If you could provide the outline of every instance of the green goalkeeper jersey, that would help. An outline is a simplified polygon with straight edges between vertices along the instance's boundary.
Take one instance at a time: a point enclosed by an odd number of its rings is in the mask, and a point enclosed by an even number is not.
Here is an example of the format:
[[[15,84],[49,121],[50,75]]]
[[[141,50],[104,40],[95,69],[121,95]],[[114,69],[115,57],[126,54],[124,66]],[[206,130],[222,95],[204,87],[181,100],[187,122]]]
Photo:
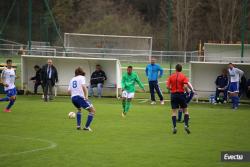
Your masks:
[[[135,92],[135,83],[137,83],[140,87],[140,88],[144,89],[144,85],[143,84],[140,80],[137,74],[138,73],[133,72],[129,75],[128,73],[124,73],[122,79],[121,86],[122,84],[122,89],[127,91],[128,92]]]

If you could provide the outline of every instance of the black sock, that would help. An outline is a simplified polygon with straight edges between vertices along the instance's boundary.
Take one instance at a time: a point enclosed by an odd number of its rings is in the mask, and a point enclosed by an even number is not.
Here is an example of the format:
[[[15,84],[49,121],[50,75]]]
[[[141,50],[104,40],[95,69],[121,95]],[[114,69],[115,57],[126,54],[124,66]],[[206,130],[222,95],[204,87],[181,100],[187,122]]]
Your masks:
[[[184,117],[185,126],[187,126],[188,127],[189,115],[190,114],[185,114]]]
[[[176,126],[176,116],[172,116],[172,121],[174,129]]]

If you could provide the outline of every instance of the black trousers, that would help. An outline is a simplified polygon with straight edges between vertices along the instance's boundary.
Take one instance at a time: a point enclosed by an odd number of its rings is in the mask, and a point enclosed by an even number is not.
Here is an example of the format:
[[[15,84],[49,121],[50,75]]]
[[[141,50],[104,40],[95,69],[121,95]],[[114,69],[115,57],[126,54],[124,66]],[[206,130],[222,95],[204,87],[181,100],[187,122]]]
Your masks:
[[[39,86],[40,84],[43,90],[43,87],[41,83],[42,82],[35,82],[34,87],[34,94],[37,94],[37,90]]]
[[[217,98],[218,98],[220,93],[223,92],[224,96],[223,95],[223,100],[226,101],[227,99],[227,89],[223,90],[218,90],[220,89],[216,88],[216,91],[215,98],[218,103]]]
[[[154,91],[155,89],[161,101],[163,100],[163,96],[159,86],[158,83],[158,81],[149,81],[149,85],[151,97],[151,101],[156,101],[155,98],[155,91]]]
[[[44,99],[47,100],[49,99],[47,98],[52,99],[53,97],[53,92],[52,94],[53,89],[52,82],[51,80],[47,80],[45,84],[44,85]]]
[[[249,89],[246,93],[246,95],[249,99],[250,97],[250,91]]]

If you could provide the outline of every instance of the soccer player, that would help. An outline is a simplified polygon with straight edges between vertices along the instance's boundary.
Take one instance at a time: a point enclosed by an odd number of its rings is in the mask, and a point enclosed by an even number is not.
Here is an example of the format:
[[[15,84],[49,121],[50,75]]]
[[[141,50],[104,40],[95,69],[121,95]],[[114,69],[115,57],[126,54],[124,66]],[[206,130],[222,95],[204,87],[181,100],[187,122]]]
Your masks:
[[[188,106],[189,103],[192,99],[194,95],[194,91],[193,87],[189,81],[188,83],[188,87],[190,88],[192,89],[190,89],[184,93],[185,95],[185,99]],[[178,111],[178,117],[177,121],[180,122],[181,122],[182,118],[182,113],[184,112],[183,108],[180,108]]]
[[[0,98],[0,101],[9,101],[9,103],[5,109],[4,108],[4,112],[11,112],[11,108],[14,104],[15,103],[17,91],[16,90],[15,83],[16,75],[14,69],[12,67],[12,61],[13,60],[9,59],[6,61],[7,67],[2,72],[1,76],[1,80],[4,87],[4,89],[7,95],[5,98]]]
[[[232,107],[235,111],[238,108],[239,104],[239,95],[238,97],[239,91],[239,84],[240,80],[244,73],[243,71],[235,67],[233,67],[235,66],[231,63],[228,64],[228,69],[230,81],[228,90],[229,96],[232,100]]]
[[[77,130],[80,130],[81,128],[81,118],[82,114],[81,112],[81,108],[83,108],[89,112],[87,120],[84,128],[82,129],[88,131],[92,131],[90,127],[90,125],[93,119],[95,112],[95,110],[93,106],[89,100],[88,99],[88,90],[86,86],[85,75],[84,70],[83,72],[82,68],[78,67],[75,71],[75,77],[73,77],[70,81],[68,89],[69,94],[71,94],[71,99],[73,104],[77,109],[78,111],[76,115],[77,119]]]
[[[172,116],[173,130],[173,134],[176,134],[177,132],[176,121],[177,109],[182,108],[183,108],[184,114],[184,126],[185,130],[189,135],[190,133],[188,122],[189,120],[189,114],[187,110],[187,105],[185,96],[184,92],[187,91],[188,91],[188,79],[182,72],[181,74],[182,68],[183,67],[179,64],[177,64],[175,68],[176,70],[176,72],[169,77],[167,81],[167,88],[170,89],[171,93],[171,98]]]
[[[122,86],[122,105],[123,109],[122,116],[125,117],[129,110],[132,98],[134,98],[135,90],[135,83],[137,83],[144,92],[145,92],[143,83],[140,80],[137,74],[137,73],[131,71],[133,70],[132,66],[128,66],[127,69],[127,73],[126,73],[123,75],[121,84]]]
[[[159,64],[156,64],[156,60],[155,58],[151,58],[151,63],[146,66],[146,70],[145,70],[147,78],[148,78],[149,85],[151,97],[151,103],[152,105],[156,104],[155,95],[154,89],[157,93],[160,99],[160,103],[163,105],[164,103],[163,96],[162,92],[158,83],[158,78],[161,78],[163,74],[163,70]]]

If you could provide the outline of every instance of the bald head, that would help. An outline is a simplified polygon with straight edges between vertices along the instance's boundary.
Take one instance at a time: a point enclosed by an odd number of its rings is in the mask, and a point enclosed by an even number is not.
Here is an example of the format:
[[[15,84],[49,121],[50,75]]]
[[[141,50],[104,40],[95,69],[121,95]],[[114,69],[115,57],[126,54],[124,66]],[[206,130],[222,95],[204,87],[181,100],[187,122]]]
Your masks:
[[[153,56],[150,61],[152,63],[150,64],[155,64],[156,62],[156,60]]]
[[[52,59],[48,59],[47,62],[48,65],[51,66],[52,66],[53,62],[52,63]]]

